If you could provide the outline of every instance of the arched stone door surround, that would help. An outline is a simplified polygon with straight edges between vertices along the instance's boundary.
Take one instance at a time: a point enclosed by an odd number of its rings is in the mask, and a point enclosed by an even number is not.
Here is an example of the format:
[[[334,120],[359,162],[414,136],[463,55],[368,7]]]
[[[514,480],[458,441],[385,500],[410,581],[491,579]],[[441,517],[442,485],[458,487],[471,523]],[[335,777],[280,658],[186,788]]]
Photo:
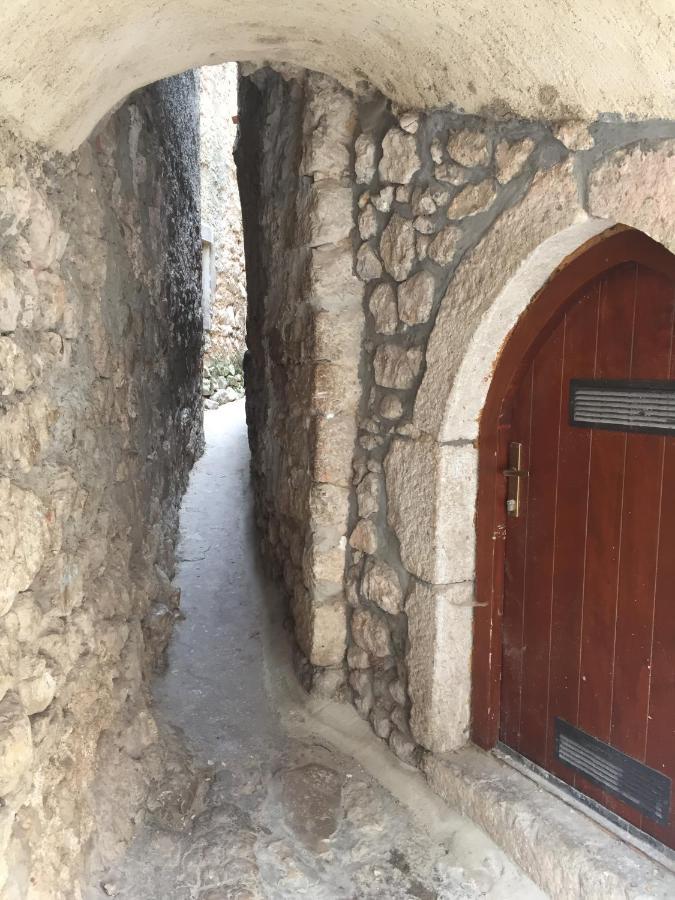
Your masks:
[[[484,240],[461,261],[443,300],[429,344],[426,370],[415,405],[414,434],[394,447],[397,467],[406,469],[409,484],[415,486],[416,518],[397,530],[404,565],[421,583],[414,604],[407,606],[410,633],[424,636],[409,643],[408,656],[412,705],[411,722],[416,739],[431,751],[442,752],[464,745],[470,738],[472,680],[473,608],[481,599],[475,597],[476,522],[479,423],[499,356],[518,319],[551,276],[570,255],[611,229],[632,226],[672,250],[675,246],[675,148],[670,140],[656,145],[619,152],[603,174],[583,180],[568,161],[536,176],[525,199],[501,216]],[[490,743],[477,734],[480,743]]]

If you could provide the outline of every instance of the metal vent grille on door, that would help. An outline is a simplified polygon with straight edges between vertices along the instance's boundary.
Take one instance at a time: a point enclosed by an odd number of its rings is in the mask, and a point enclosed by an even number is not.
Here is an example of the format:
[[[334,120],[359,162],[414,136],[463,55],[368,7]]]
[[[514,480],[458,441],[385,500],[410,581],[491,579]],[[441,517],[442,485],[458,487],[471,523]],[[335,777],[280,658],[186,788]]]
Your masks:
[[[658,434],[675,434],[675,381],[605,380],[588,380],[572,379],[570,386],[570,424],[579,427],[591,427],[609,430],[653,433]]]
[[[663,825],[669,824],[671,793],[671,781],[668,777],[560,719],[555,718],[556,758],[626,804],[638,810],[651,819]]]

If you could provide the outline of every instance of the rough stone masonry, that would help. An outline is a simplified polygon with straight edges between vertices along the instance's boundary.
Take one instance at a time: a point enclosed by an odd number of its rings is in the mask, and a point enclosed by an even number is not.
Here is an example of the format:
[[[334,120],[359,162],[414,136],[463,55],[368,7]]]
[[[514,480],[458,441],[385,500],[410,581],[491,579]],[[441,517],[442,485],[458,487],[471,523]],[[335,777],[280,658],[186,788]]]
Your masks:
[[[581,241],[622,220],[668,243],[673,175],[673,123],[490,120],[446,110],[423,112],[398,109],[374,90],[355,97],[325,76],[285,68],[282,75],[266,69],[242,82],[240,170],[249,284],[249,419],[259,525],[264,545],[290,595],[303,671],[315,691],[352,698],[359,711],[402,760],[417,765],[427,752],[453,750],[468,742],[472,631],[477,417],[465,424],[462,416],[488,384],[490,364],[518,315],[509,307],[500,316],[508,323],[496,343],[471,348],[471,338],[483,321],[501,314],[489,306],[525,257],[549,238],[578,226]],[[471,351],[486,371],[465,385],[450,420],[444,418],[454,378]],[[654,199],[647,204],[639,197],[640,186]]]
[[[190,73],[138,92],[70,157],[43,151],[0,132],[0,745],[0,896],[5,897],[79,897],[79,876],[93,847],[104,851],[129,838],[150,782],[162,774],[163,752],[147,701],[148,676],[161,660],[180,598],[171,584],[178,505],[191,466],[202,447],[201,415],[198,155],[195,81]]]
[[[289,68],[282,75],[265,68],[241,81],[238,161],[249,290],[247,404],[257,519],[263,547],[289,598],[302,673],[315,692],[351,699],[379,736],[406,762],[428,764],[429,753],[456,749],[468,740],[477,419],[490,365],[526,299],[495,310],[503,291],[541,244],[572,229],[587,237],[620,221],[672,246],[675,125],[666,121],[541,122],[400,109],[369,88],[357,97],[326,76]],[[178,599],[171,585],[176,514],[190,465],[201,448],[198,155],[194,80],[189,74],[136,94],[74,154],[64,157],[24,143],[4,130],[0,142],[0,687],[0,880],[8,897],[78,897],[79,875],[89,852],[110,853],[132,833],[134,815],[166,763],[147,701],[147,679],[166,645]],[[500,334],[496,347],[475,335]],[[467,377],[459,401],[452,392]]]

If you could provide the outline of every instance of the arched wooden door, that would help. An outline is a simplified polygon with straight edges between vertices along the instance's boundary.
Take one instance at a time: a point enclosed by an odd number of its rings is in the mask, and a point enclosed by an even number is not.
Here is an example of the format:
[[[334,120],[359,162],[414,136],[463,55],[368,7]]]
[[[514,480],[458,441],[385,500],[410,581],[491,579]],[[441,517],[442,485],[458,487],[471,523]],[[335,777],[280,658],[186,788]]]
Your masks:
[[[485,524],[486,471],[491,471],[487,505],[493,508],[492,543],[503,547],[479,573],[479,593],[489,586],[492,627],[498,619],[501,667],[492,733],[502,743],[670,847],[675,847],[675,817],[670,807],[675,758],[675,257],[639,233],[624,230],[581,254],[552,280],[534,304],[548,312],[538,334],[529,315],[518,325],[511,381],[502,387],[495,434],[491,435],[493,455],[481,465],[481,500]],[[480,664],[481,622],[477,622],[476,672]],[[482,715],[474,705],[479,741]]]

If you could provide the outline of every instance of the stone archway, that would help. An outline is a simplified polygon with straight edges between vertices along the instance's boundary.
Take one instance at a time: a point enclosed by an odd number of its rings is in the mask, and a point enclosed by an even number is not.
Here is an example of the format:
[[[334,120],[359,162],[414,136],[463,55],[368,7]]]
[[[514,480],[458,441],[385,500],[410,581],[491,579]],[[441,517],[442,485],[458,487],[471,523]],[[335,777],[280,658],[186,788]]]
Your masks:
[[[72,4],[58,0],[46,10],[38,4],[10,0],[0,12],[0,31],[6,41],[0,66],[0,115],[25,136],[69,152],[82,142],[99,120],[130,92],[153,81],[191,68],[233,60],[301,65],[330,75],[351,89],[366,80],[400,104],[414,108],[441,107],[451,102],[468,113],[550,120],[578,118],[592,121],[604,109],[638,117],[666,117],[673,112],[672,48],[674,28],[667,0],[650,0],[642,14],[640,30],[635,28],[632,13],[607,2],[591,5],[575,0],[567,10],[541,7],[535,16],[515,7],[499,8],[482,0],[462,0],[426,6],[416,0],[378,1],[354,6],[331,0],[326,4],[263,2],[254,5],[237,0],[194,2],[140,2]],[[598,29],[602,29],[603,53],[596,53]]]

